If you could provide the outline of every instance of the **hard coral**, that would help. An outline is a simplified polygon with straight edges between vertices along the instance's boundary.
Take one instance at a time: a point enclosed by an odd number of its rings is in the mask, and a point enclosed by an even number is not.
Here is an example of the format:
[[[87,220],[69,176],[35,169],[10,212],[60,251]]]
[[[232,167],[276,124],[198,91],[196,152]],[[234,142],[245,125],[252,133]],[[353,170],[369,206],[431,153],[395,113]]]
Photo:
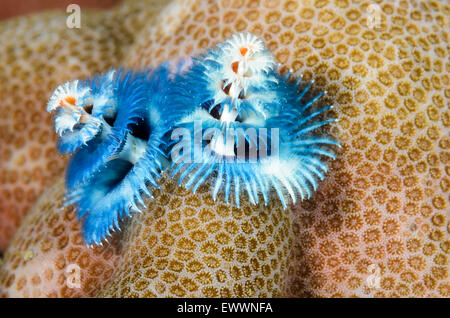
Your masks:
[[[178,186],[170,177],[166,176],[161,180],[161,189],[155,190],[155,200],[146,201],[149,213],[140,214],[134,217],[128,225],[129,230],[124,233],[121,260],[111,280],[100,291],[98,296],[105,297],[270,297],[286,295],[288,262],[293,240],[291,232],[290,217],[275,200],[272,195],[268,208],[261,203],[256,206],[247,204],[240,208],[225,204],[223,194],[215,203],[210,191],[211,184],[208,182],[200,187],[195,195],[188,190]]]
[[[55,139],[50,129],[52,122],[50,116],[44,112],[46,101],[57,84],[68,80],[91,75],[117,65],[123,60],[128,48],[136,35],[136,30],[142,28],[144,22],[150,21],[163,8],[163,1],[148,1],[124,6],[102,13],[82,9],[81,29],[69,29],[66,25],[67,14],[60,12],[48,12],[7,20],[0,23],[0,32],[2,40],[0,51],[0,127],[0,251],[3,251],[32,204],[45,187],[51,184],[52,180],[63,171],[66,161],[61,159],[55,148]],[[143,5],[147,10],[142,10]]]
[[[119,237],[112,241],[110,245],[91,249],[86,247],[80,230],[81,226],[77,218],[76,213],[73,207],[62,208],[64,190],[64,179],[61,177],[48,189],[44,193],[25,218],[18,230],[22,235],[16,235],[4,257],[2,267],[0,271],[0,296],[6,297],[92,297],[111,276],[118,264],[121,247]]]
[[[317,1],[243,0],[214,2],[172,1],[157,17],[141,28],[144,6],[135,23],[125,22],[124,30],[141,29],[122,61],[127,67],[148,67],[184,55],[195,55],[237,32],[248,31],[261,36],[280,64],[304,74],[305,79],[315,79],[316,88],[328,91],[328,97],[335,106],[334,112],[341,120],[333,132],[344,145],[339,159],[332,163],[330,175],[312,199],[296,206],[289,222],[293,235],[293,252],[288,262],[287,295],[298,296],[428,297],[433,296],[450,297],[450,286],[448,280],[450,177],[449,100],[450,96],[448,19],[450,12],[448,3],[435,1],[380,1],[376,2],[341,0]],[[177,271],[180,267],[168,266],[177,260],[170,247],[170,240],[155,244],[151,240],[138,242],[142,235],[130,236],[122,242],[130,247],[126,252],[138,259],[159,244],[162,259],[145,272],[122,257],[120,270],[115,272],[106,289],[97,289],[104,295],[160,295],[179,295],[182,289],[187,296],[193,284]],[[149,238],[164,232],[175,240],[183,238],[184,228],[182,224],[174,235],[165,226],[170,219],[161,218],[158,234],[151,232],[154,213],[141,214],[150,221],[133,220],[125,233],[139,233],[147,228]],[[24,267],[11,267],[8,256],[21,250],[14,246],[6,254],[0,277],[1,284],[9,283],[8,294],[20,286],[16,273]],[[25,97],[32,88],[42,92],[37,97],[41,116],[47,96],[36,85],[25,89],[25,85],[10,81]],[[5,95],[15,90],[2,88],[2,102],[7,96],[9,111],[21,104],[20,95]],[[218,269],[205,286],[220,286],[222,271],[229,275],[236,272],[224,267]],[[12,156],[14,147],[22,151],[30,151],[29,145],[19,141],[15,147],[3,139]],[[2,163],[2,175],[9,175],[9,171],[19,171],[9,158],[6,165]],[[12,135],[11,118],[2,118],[3,130]],[[134,3],[130,1],[114,12],[133,12]],[[2,66],[13,79],[20,73],[9,65]],[[18,183],[8,182],[9,200],[6,206],[12,205],[12,190]],[[27,278],[26,288],[31,288],[32,270],[22,271]],[[37,18],[20,18],[32,25],[39,22]],[[228,241],[230,249],[239,250],[237,241]],[[216,239],[214,235],[206,232],[205,242]],[[153,282],[159,282],[161,293],[155,293]],[[19,231],[16,240],[24,240],[27,234]],[[209,269],[207,260],[202,260],[198,266]],[[68,79],[60,74],[53,84]],[[140,279],[127,279],[128,271]],[[231,295],[242,295],[238,287]],[[1,180],[18,180],[12,175]],[[252,253],[247,244],[244,253]],[[57,241],[46,233],[53,244]],[[46,130],[50,135],[50,120]],[[199,198],[188,195],[191,201]]]

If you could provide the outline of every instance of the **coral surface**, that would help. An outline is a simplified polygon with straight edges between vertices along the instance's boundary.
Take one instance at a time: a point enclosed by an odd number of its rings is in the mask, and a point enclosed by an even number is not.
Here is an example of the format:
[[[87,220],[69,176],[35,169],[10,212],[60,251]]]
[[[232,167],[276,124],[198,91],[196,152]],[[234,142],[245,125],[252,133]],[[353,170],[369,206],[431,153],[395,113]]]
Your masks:
[[[0,51],[0,130],[0,251],[5,249],[8,243],[30,206],[55,177],[63,172],[66,161],[59,156],[55,147],[55,137],[51,130],[53,124],[50,115],[43,112],[50,95],[57,85],[68,80],[91,75],[105,70],[121,63],[136,35],[135,30],[143,27],[144,22],[150,22],[163,5],[153,1],[148,3],[139,3],[128,5],[103,13],[82,10],[80,29],[69,29],[66,25],[67,14],[60,12],[49,12],[12,19],[0,23],[0,33],[3,39]],[[116,23],[120,16],[122,23]]]
[[[119,237],[113,241],[111,245],[90,249],[86,247],[81,234],[81,225],[72,206],[62,209],[64,182],[63,178],[58,178],[52,187],[45,191],[25,218],[18,231],[26,235],[18,235],[11,241],[9,249],[5,256],[1,276],[0,296],[17,297],[83,297],[94,296],[97,292],[113,273],[118,264],[120,248]],[[80,288],[72,288],[78,283]]]
[[[31,205],[51,180],[62,172],[65,162],[56,154],[49,116],[44,111],[48,96],[58,83],[104,70],[111,66],[145,67],[199,53],[240,31],[249,31],[262,38],[279,63],[303,74],[305,79],[315,79],[315,89],[328,91],[327,98],[340,122],[331,131],[344,147],[332,164],[327,178],[313,197],[280,214],[278,205],[253,214],[246,205],[220,216],[220,208],[208,207],[208,198],[201,194],[195,196],[178,188],[162,193],[163,201],[149,202],[149,209],[130,222],[115,246],[91,251],[72,239],[60,250],[57,242],[63,236],[79,238],[79,225],[57,210],[60,203],[49,193],[43,196],[25,219],[5,254],[0,273],[1,295],[52,295],[62,295],[67,289],[65,267],[70,263],[64,253],[75,246],[83,257],[73,257],[73,265],[98,264],[98,275],[89,275],[92,288],[70,291],[74,295],[133,296],[229,295],[234,296],[253,295],[399,297],[450,297],[448,256],[450,252],[450,140],[449,133],[450,121],[449,4],[443,1],[288,0],[180,1],[161,6],[153,2],[129,2],[104,13],[85,13],[82,29],[67,30],[63,13],[46,13],[14,19],[0,24],[0,35],[7,41],[0,50],[0,107],[0,225],[1,247],[5,247]],[[51,270],[55,277],[47,281],[41,272],[45,260],[51,269],[58,264],[62,268]],[[38,227],[39,221],[49,214],[57,214],[60,221]],[[182,253],[186,248],[193,251],[197,266],[191,267],[187,256]],[[277,232],[274,218],[289,228],[283,237]],[[60,180],[51,191],[59,198],[64,190]],[[225,227],[215,231],[212,223],[221,221]],[[48,253],[40,252],[42,241],[49,245]],[[116,272],[107,272],[113,262],[118,264]],[[264,265],[272,271],[264,277]],[[253,271],[252,258],[258,261]],[[287,274],[281,268],[285,261]],[[206,257],[215,250],[214,258]],[[276,233],[281,240],[275,244]],[[258,237],[259,230],[267,235]]]

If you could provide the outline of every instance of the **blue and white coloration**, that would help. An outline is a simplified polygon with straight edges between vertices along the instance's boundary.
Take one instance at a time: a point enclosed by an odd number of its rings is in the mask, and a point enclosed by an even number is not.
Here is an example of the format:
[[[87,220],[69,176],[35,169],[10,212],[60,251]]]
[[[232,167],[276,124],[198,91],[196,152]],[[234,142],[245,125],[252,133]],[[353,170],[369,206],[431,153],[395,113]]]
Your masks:
[[[119,228],[119,220],[132,211],[140,211],[139,206],[144,206],[142,195],[152,196],[147,187],[151,186],[158,187],[156,181],[159,177],[159,172],[167,163],[161,148],[163,144],[162,137],[169,127],[162,114],[165,102],[163,93],[168,84],[169,72],[164,65],[153,71],[144,71],[140,72],[119,70],[81,82],[77,82],[76,89],[84,93],[82,101],[94,101],[91,114],[84,114],[85,122],[77,122],[67,128],[71,133],[80,135],[79,139],[73,138],[71,140],[81,140],[85,134],[82,129],[69,129],[81,124],[96,123],[97,131],[95,136],[73,149],[78,149],[70,160],[66,176],[67,200],[66,204],[76,204],[79,218],[84,218],[83,233],[87,245],[99,244],[113,231]],[[100,115],[94,117],[94,109],[105,105]],[[55,105],[55,99],[64,97],[63,93],[52,97],[49,102]],[[61,115],[56,107],[55,124]],[[65,143],[65,134],[60,135],[60,143]],[[74,121],[81,116],[73,115]],[[49,110],[55,109],[49,106]],[[101,95],[102,90],[105,95]],[[78,111],[79,107],[73,111]]]
[[[112,84],[112,79],[114,75],[114,71],[110,71],[107,75],[97,76],[90,80],[81,81],[77,80],[63,84],[56,88],[47,105],[47,112],[56,112],[55,119],[55,130],[59,137],[58,147],[61,154],[71,154],[81,147],[86,145],[91,140],[101,131],[103,116],[107,116],[112,112],[114,107]]]
[[[331,107],[312,112],[310,107],[323,93],[305,103],[302,99],[310,87],[311,83],[302,91],[298,91],[299,80],[295,84],[288,81],[288,76],[283,77],[277,72],[272,55],[266,50],[262,42],[250,34],[238,34],[199,59],[194,60],[194,64],[188,72],[177,79],[175,85],[180,94],[170,101],[179,116],[172,137],[175,141],[171,151],[173,176],[178,175],[179,182],[194,191],[210,177],[216,176],[212,188],[214,200],[222,189],[227,203],[233,187],[236,206],[240,204],[241,189],[245,189],[251,203],[257,204],[260,194],[267,205],[270,189],[274,188],[283,206],[287,206],[287,194],[295,204],[298,194],[302,199],[309,198],[317,187],[318,180],[323,179],[328,167],[322,162],[322,156],[335,157],[329,146],[340,146],[337,142],[328,137],[313,135],[316,129],[335,120],[316,121],[317,116]]]
[[[212,180],[212,193],[215,200],[218,195],[223,195],[227,203],[231,195],[236,205],[240,205],[242,190],[246,192],[249,201],[256,205],[261,197],[267,205],[271,190],[275,191],[284,207],[300,198],[310,198],[328,170],[323,157],[336,158],[332,149],[340,144],[317,130],[336,119],[318,119],[330,106],[317,110],[312,106],[324,93],[319,94],[310,100],[304,101],[312,82],[299,91],[300,77],[295,84],[288,79],[292,74],[281,76],[272,56],[261,40],[250,34],[238,34],[199,58],[194,58],[192,63],[180,63],[177,71],[171,73],[167,63],[154,70],[132,71],[116,70],[81,81],[77,80],[60,85],[49,100],[47,110],[55,114],[55,130],[59,137],[58,147],[62,154],[72,154],[66,174],[67,204],[76,204],[79,218],[84,220],[83,233],[87,245],[100,244],[113,231],[119,228],[119,220],[144,206],[143,194],[151,198],[150,187],[158,187],[157,180],[171,158],[172,176],[178,178],[179,183],[195,191],[208,180]]]

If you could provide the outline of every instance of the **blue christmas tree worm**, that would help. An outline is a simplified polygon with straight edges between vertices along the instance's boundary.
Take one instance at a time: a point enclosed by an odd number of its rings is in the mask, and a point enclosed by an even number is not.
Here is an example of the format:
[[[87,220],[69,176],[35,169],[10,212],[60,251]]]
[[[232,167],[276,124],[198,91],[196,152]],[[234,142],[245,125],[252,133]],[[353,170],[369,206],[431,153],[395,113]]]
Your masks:
[[[154,70],[130,71],[116,70],[85,80],[65,83],[56,89],[48,104],[47,111],[55,113],[55,130],[58,134],[60,151],[71,155],[66,177],[67,204],[76,204],[79,218],[83,220],[83,233],[87,244],[99,244],[119,226],[119,220],[144,206],[142,195],[152,197],[148,187],[158,187],[157,180],[171,158],[172,176],[194,192],[207,180],[213,178],[212,193],[214,200],[222,193],[226,202],[233,196],[235,205],[239,206],[243,189],[253,204],[257,204],[261,196],[267,205],[270,191],[274,189],[285,209],[290,199],[294,204],[298,198],[310,198],[328,170],[323,157],[336,158],[332,148],[340,144],[318,129],[336,120],[320,118],[331,106],[316,110],[313,105],[325,92],[320,93],[311,99],[304,101],[312,82],[299,91],[300,77],[295,81],[291,81],[292,73],[281,76],[271,54],[260,39],[250,34],[237,34],[199,58],[194,58],[192,64],[182,62],[173,74],[166,63]]]
[[[163,118],[164,91],[169,79],[168,68],[164,65],[153,71],[133,71],[117,70],[81,82],[75,81],[61,86],[78,89],[73,90],[57,88],[49,103],[48,110],[55,110],[55,129],[60,137],[60,144],[75,143],[70,149],[77,150],[70,159],[66,174],[67,204],[76,204],[79,218],[84,219],[83,230],[85,240],[88,245],[98,244],[115,230],[119,228],[119,220],[132,211],[140,211],[139,206],[145,206],[141,195],[151,196],[148,186],[157,187],[157,180],[166,160],[161,149],[163,145],[162,137],[167,128],[167,123]],[[86,133],[86,126],[96,127],[95,135]],[[65,103],[67,99],[77,101],[66,110]]]
[[[313,134],[318,128],[334,121],[336,119],[318,120],[320,114],[328,110],[332,106],[311,112],[311,105],[322,96],[323,92],[307,102],[301,102],[312,83],[302,90],[297,91],[301,76],[295,84],[289,81],[290,73],[283,77],[278,72],[271,54],[264,46],[261,40],[250,34],[237,34],[200,58],[194,60],[194,64],[187,73],[179,76],[173,89],[180,93],[170,102],[180,115],[176,123],[173,146],[171,150],[173,171],[173,176],[178,176],[179,182],[194,191],[210,177],[215,176],[215,181],[212,189],[214,200],[222,188],[224,190],[225,202],[229,201],[230,192],[234,187],[234,201],[239,207],[241,189],[245,189],[250,201],[257,204],[260,193],[267,205],[269,190],[274,188],[283,206],[286,207],[287,193],[295,204],[298,194],[302,199],[309,198],[317,187],[318,181],[324,178],[328,168],[323,162],[322,157],[336,158],[330,146],[340,146],[337,142],[327,136]],[[180,134],[180,127],[189,130],[187,134]],[[186,135],[195,142],[186,142]]]

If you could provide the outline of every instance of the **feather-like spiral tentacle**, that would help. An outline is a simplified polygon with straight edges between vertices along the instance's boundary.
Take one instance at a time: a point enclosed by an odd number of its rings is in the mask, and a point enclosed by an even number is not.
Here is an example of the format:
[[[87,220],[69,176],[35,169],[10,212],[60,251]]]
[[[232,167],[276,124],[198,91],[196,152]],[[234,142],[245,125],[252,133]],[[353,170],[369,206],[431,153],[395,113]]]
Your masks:
[[[318,186],[318,181],[323,179],[328,169],[322,157],[336,157],[331,147],[340,146],[338,142],[320,132],[320,128],[335,121],[335,119],[317,120],[333,106],[327,106],[316,110],[313,106],[326,92],[317,93],[312,99],[301,102],[310,90],[315,80],[310,81],[302,90],[298,91],[302,76],[298,77],[293,84],[290,80],[294,75],[291,70],[284,75],[280,75],[272,57],[262,43],[244,34],[235,36],[211,51],[206,55],[194,60],[191,69],[176,79],[174,88],[179,94],[169,99],[177,115],[175,127],[187,130],[186,136],[194,136],[212,129],[216,129],[209,143],[202,139],[200,160],[194,160],[195,147],[181,142],[171,143],[171,155],[184,147],[188,149],[180,156],[172,160],[172,176],[178,178],[179,183],[194,191],[210,177],[215,176],[216,180],[212,184],[212,195],[215,200],[222,190],[227,203],[232,196],[235,204],[239,207],[242,192],[246,192],[249,202],[257,204],[260,194],[267,205],[270,188],[275,190],[284,208],[289,201],[295,203],[299,195],[301,199],[310,198]],[[246,64],[247,47],[252,46],[248,43],[253,43],[255,52],[259,52],[250,64]],[[247,80],[242,80],[238,75],[251,69],[253,75]],[[255,157],[249,152],[256,149],[257,153]],[[243,148],[245,155],[241,157],[239,150]],[[244,56],[239,52],[243,47]],[[252,129],[258,133],[252,135]],[[194,125],[199,122],[203,126]],[[260,153],[265,148],[266,153]]]

